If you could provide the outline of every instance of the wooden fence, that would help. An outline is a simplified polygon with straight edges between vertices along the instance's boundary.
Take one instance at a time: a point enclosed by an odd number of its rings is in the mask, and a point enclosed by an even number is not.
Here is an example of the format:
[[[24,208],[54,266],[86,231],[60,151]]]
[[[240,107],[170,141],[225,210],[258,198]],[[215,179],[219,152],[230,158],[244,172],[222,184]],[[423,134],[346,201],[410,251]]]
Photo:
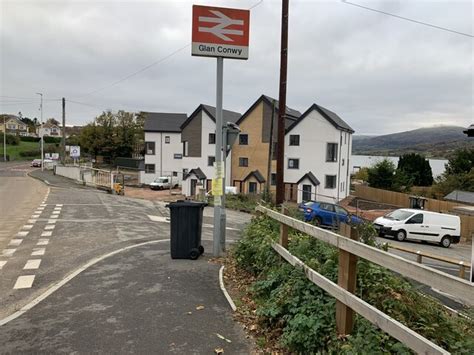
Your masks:
[[[355,185],[355,196],[367,200],[401,207],[402,208],[409,208],[409,194],[402,193],[369,187],[364,185]],[[466,205],[459,203],[428,198],[425,204],[425,210],[429,211],[447,213],[447,212],[458,215],[461,220],[461,238],[464,240],[471,240],[474,229],[474,216],[459,214],[454,210],[454,207],[462,206],[466,206]]]
[[[258,206],[257,211],[270,217],[280,223],[280,243],[274,243],[273,247],[275,251],[291,264],[302,268],[309,280],[337,299],[336,312],[336,322],[338,331],[341,335],[351,333],[355,311],[372,323],[416,352],[426,354],[448,354],[448,352],[354,295],[355,287],[357,258],[360,257],[421,283],[448,293],[470,305],[474,305],[474,284],[450,275],[359,242],[355,230],[344,226],[345,233],[350,238],[322,229],[262,206]],[[338,285],[310,268],[287,250],[288,244],[288,228],[292,228],[336,247],[339,251],[339,262]]]

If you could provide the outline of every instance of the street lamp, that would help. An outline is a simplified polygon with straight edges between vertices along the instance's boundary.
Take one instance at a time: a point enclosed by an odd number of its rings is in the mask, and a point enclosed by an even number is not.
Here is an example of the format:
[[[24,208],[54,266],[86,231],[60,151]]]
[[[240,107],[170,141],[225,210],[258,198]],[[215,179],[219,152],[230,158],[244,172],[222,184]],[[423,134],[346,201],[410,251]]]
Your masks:
[[[4,122],[3,137],[4,143],[3,141],[4,145],[4,160],[3,160],[6,164],[6,115],[4,115]]]
[[[39,94],[41,99],[40,104],[40,122],[41,122],[40,126],[41,146],[41,170],[44,171],[44,146],[43,127],[43,94],[41,93],[36,93],[38,96]]]

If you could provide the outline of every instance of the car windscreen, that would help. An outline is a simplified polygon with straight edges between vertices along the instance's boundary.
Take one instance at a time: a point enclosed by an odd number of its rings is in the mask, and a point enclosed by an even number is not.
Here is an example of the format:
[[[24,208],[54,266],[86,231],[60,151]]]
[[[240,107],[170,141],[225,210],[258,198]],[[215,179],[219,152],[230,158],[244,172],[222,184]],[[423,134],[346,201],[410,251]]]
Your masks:
[[[307,201],[309,202],[305,202],[303,205],[306,207],[311,207],[316,203],[312,201]]]
[[[404,220],[408,218],[414,214],[413,212],[401,210],[396,210],[390,213],[385,216],[386,218],[395,220],[399,221]]]

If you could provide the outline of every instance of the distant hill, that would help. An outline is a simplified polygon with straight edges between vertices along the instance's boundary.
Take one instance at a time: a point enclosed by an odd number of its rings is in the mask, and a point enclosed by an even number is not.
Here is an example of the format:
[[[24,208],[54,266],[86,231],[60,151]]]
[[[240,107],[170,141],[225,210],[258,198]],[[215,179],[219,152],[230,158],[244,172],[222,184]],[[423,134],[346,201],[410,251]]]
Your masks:
[[[410,131],[378,136],[354,136],[352,153],[359,155],[399,155],[412,152],[423,153],[428,157],[437,158],[447,158],[455,150],[462,147],[474,147],[474,143],[472,138],[468,138],[462,131],[466,128],[454,126],[436,126],[438,127],[423,128]]]

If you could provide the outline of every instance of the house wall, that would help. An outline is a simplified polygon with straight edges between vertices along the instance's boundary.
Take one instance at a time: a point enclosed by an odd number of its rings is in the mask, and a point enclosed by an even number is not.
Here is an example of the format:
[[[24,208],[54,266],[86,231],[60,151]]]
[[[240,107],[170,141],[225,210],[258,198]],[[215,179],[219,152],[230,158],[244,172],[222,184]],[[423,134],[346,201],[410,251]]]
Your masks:
[[[311,181],[307,178],[305,178],[298,184],[297,201],[297,203],[299,203],[303,202],[303,185],[310,185],[311,187],[311,200],[318,200],[317,192],[318,186],[314,186]]]
[[[231,152],[232,158],[232,181],[231,185],[239,187],[239,183],[234,183],[234,181],[243,181],[251,171],[258,170],[267,181],[269,145],[269,125],[264,123],[264,110],[267,114],[265,116],[269,122],[271,119],[271,110],[264,109],[265,104],[261,101],[239,125],[242,134],[248,134],[248,145],[240,145],[238,140],[234,145]],[[248,167],[239,167],[239,157],[244,157],[248,158]],[[238,191],[245,193],[248,189],[248,181],[243,186],[243,191]],[[272,171],[276,171],[276,161],[272,161],[273,166]],[[264,135],[268,135],[265,140]],[[266,184],[262,184],[263,189]],[[276,132],[276,127],[273,128]]]
[[[182,159],[174,159],[175,154],[182,154],[181,134],[173,132],[145,132],[145,142],[155,142],[155,154],[153,155],[145,154],[145,164],[155,164],[155,174],[149,174],[144,171],[140,171],[140,182],[143,184],[150,184],[155,179],[161,176],[171,176],[175,172],[179,173],[177,177],[173,176],[173,181],[179,184],[182,179]],[[170,136],[170,144],[165,143],[165,137]]]
[[[201,141],[200,137],[202,130],[202,116],[203,112],[202,111],[196,115],[184,128],[181,133],[181,138],[182,142],[188,141],[188,157],[201,157]]]
[[[189,171],[196,168],[200,168],[206,176],[207,179],[212,179],[214,176],[214,166],[208,166],[208,156],[215,156],[215,144],[209,144],[209,133],[215,133],[216,127],[215,122],[203,111],[200,112],[199,117],[201,132],[191,131],[195,136],[187,135],[188,142],[192,141],[197,142],[199,139],[199,144],[200,148],[199,156],[191,156],[183,157],[182,162],[182,169],[186,169]],[[231,170],[231,166],[232,158],[230,153],[226,160],[226,185],[230,186]],[[183,141],[186,139],[182,137],[181,140]],[[193,119],[193,120],[197,119],[197,116]],[[192,120],[191,122],[188,126],[192,124]]]
[[[305,174],[310,171],[314,174],[321,183],[318,188],[318,201],[337,202],[349,195],[349,162],[351,153],[351,134],[339,130],[330,123],[316,111],[312,111],[296,126],[285,136],[285,182],[291,183],[295,183]],[[337,162],[326,162],[326,155],[327,143],[338,143],[338,157]],[[325,175],[337,175],[336,189],[326,188],[325,184],[326,180]],[[300,146],[289,146],[289,135],[300,134]],[[299,159],[299,169],[288,169],[288,159],[295,158]]]
[[[27,125],[19,122],[16,119],[10,118],[6,120],[6,127],[7,133],[10,132],[15,133],[18,131],[22,131],[26,132],[27,130]],[[2,121],[1,126],[2,130],[1,128],[2,133],[4,131],[3,122],[3,118],[0,120]]]

